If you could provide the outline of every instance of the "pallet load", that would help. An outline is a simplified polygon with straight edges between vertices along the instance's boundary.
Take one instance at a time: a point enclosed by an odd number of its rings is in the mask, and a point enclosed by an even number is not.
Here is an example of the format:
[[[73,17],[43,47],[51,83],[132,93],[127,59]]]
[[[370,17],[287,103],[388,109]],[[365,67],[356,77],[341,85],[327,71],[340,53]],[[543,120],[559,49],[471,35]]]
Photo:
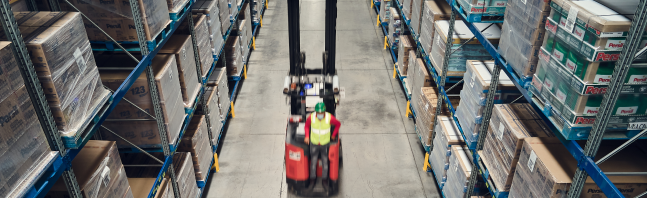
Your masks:
[[[403,19],[406,20],[411,20],[412,5],[413,1],[412,3],[413,0],[400,0],[398,1],[400,4],[402,13],[404,14]]]
[[[410,62],[410,57],[413,57],[415,61],[416,54],[415,56],[415,41],[408,35],[401,35],[400,37],[400,41],[398,53],[397,59],[398,58],[397,66],[400,74],[401,76],[406,77]]]
[[[390,20],[392,15],[391,14],[391,9],[393,2],[396,2],[393,0],[383,0],[380,5],[379,12],[379,18],[381,23],[388,23]]]
[[[169,144],[175,144],[179,135],[185,115],[179,80],[177,76],[178,72],[177,62],[175,60],[175,56],[167,54],[158,54],[153,58],[152,63],[153,74],[157,85],[160,102]],[[154,108],[150,92],[149,84],[145,73],[142,73],[135,81],[124,97],[138,106],[148,112],[145,113],[129,103],[123,102],[118,103],[113,111],[108,117],[108,119],[152,119],[148,114],[155,115],[153,110]],[[103,125],[124,138],[142,148],[161,148],[162,144],[159,135],[157,122],[153,121],[116,121],[106,120]],[[103,84],[113,90],[116,90],[125,80],[131,71],[106,71],[104,70],[100,72]],[[137,63],[125,55],[98,55],[97,58],[101,66],[135,66]],[[101,137],[105,140],[116,141],[119,148],[131,148],[132,146],[118,137],[104,129],[100,129]]]
[[[490,60],[492,57],[478,40],[474,39],[466,43],[469,40],[474,36],[463,21],[456,21],[455,24],[451,50],[450,52],[445,51],[449,28],[449,21],[443,20],[435,21],[435,36],[433,41],[434,45],[429,55],[432,63],[439,75],[443,72],[442,71],[445,55],[447,53],[451,53],[448,63],[448,67],[447,76],[463,76],[466,70],[466,60]],[[500,33],[500,28],[496,25],[491,25],[488,23],[476,23],[474,24],[491,43],[495,45],[499,43]]]
[[[463,145],[451,145],[451,153],[452,153],[449,157],[449,162],[447,171],[446,175],[447,179],[442,189],[442,193],[448,198],[463,198],[465,191],[469,182],[470,176],[472,172],[472,160],[471,153],[467,147]],[[485,185],[481,180],[476,180],[479,181],[474,188],[474,195],[484,195],[489,190],[484,189]]]
[[[208,111],[202,111],[201,106],[195,112],[201,115],[208,115],[209,119],[206,121],[209,123],[211,132],[213,136],[211,141],[213,145],[217,145],[219,136],[223,126],[223,122],[229,114],[230,104],[231,106],[230,99],[229,90],[226,72],[225,73],[225,68],[220,67],[213,70],[215,70],[210,78],[207,83],[207,87],[205,89],[205,100]]]
[[[260,25],[260,21],[262,17],[262,12],[265,6],[266,0],[252,0],[252,10],[253,8],[251,15],[252,13],[252,19],[251,19],[253,23],[259,23]]]
[[[213,49],[207,23],[207,16],[198,14],[200,15],[193,15],[193,18],[196,43],[198,47],[198,51],[197,52],[200,60],[201,70],[202,74],[199,76],[202,78],[206,77],[206,76],[214,63],[214,57],[212,53]],[[177,34],[190,35],[190,32],[187,20],[180,25],[176,31]]]
[[[416,116],[417,123],[415,121],[416,131],[421,140],[421,143],[427,146],[431,145],[431,140],[432,128],[435,120],[433,118],[436,113],[436,109],[438,100],[438,95],[433,87],[421,87],[421,93],[417,100],[419,100],[418,105],[413,107],[417,117]]]
[[[539,53],[543,40],[546,31],[545,27],[546,19],[550,12],[550,1],[536,0],[531,0],[529,3],[522,0],[509,0],[502,29],[501,41],[498,50],[501,55],[514,70],[519,77],[523,80],[531,78],[536,71],[539,58]]]
[[[435,177],[440,188],[442,189],[446,181],[447,177],[447,170],[449,167],[449,160],[452,153],[451,147],[454,145],[464,145],[464,141],[457,126],[453,118],[448,116],[437,116],[438,123],[435,129],[436,135],[433,141],[433,148],[429,156],[430,158],[430,164],[435,174]]]
[[[396,8],[392,7],[388,9],[390,9],[391,18],[389,19],[388,26],[388,37],[387,35],[388,42],[388,46],[392,48],[396,53],[398,52],[398,48],[400,41],[402,32],[403,34],[402,26],[403,28],[401,17]]]
[[[433,41],[435,33],[435,22],[439,20],[450,20],[451,8],[445,1],[424,1],[423,11],[421,21],[419,34],[420,34],[419,38],[420,44],[426,54],[425,55],[429,56],[432,50],[433,45]]]
[[[234,37],[229,37],[225,45],[226,69],[227,67],[227,76],[235,76],[240,77],[243,68],[243,64],[242,51],[239,42],[242,42],[238,36],[232,36]]]
[[[169,181],[170,181],[170,179],[164,178],[161,183],[159,187],[159,189],[154,198],[174,198],[174,193],[172,185]],[[152,178],[155,179],[157,178]],[[147,187],[146,189],[148,189]]]
[[[235,9],[237,12],[237,5],[230,6],[230,1],[232,0],[217,0],[218,4],[219,12],[219,20],[220,18],[221,29],[222,35],[226,35],[228,32],[229,27],[231,27],[233,18],[232,13],[232,9]]]
[[[577,168],[577,161],[563,145],[558,138],[535,138],[525,138],[520,153],[510,192],[509,197],[565,197],[571,185],[572,179]],[[638,148],[630,146],[624,149],[599,165],[600,169],[604,172],[643,172],[647,171],[644,165],[647,161],[645,158],[635,156],[644,156],[644,151]],[[644,192],[645,187],[647,187],[647,176],[640,176],[633,175],[629,176],[608,176],[609,180],[626,197],[635,197]],[[583,186],[580,198],[605,197],[604,193],[592,179],[588,178]],[[597,160],[617,147],[601,146],[596,158]]]
[[[461,105],[456,108],[456,119],[460,122],[468,145],[475,145],[478,139],[480,127],[483,121],[482,113],[485,111],[485,106],[487,98],[487,93],[489,89],[492,76],[491,73],[494,68],[494,61],[485,61],[467,60],[467,70],[464,76],[464,86],[460,93],[461,101]],[[521,94],[509,78],[505,75],[499,75],[499,85],[494,100],[494,104],[500,104],[506,102],[510,102],[522,95]]]
[[[187,152],[176,152],[173,157],[173,166],[177,180],[178,189],[179,193],[182,198],[191,198],[196,197],[200,194],[200,190],[197,185],[197,183],[193,166],[192,157],[191,153]],[[170,179],[167,174],[167,179],[171,180]]]
[[[472,18],[472,15],[479,15],[483,17],[492,16],[502,15],[505,13],[508,0],[459,0],[456,2],[461,9],[465,12],[468,18]]]
[[[121,160],[116,143],[113,141],[107,141],[89,140],[72,162],[72,167],[75,176],[80,186],[82,197],[89,198],[95,197],[100,198],[122,198],[133,197],[124,167]],[[48,198],[64,198],[70,196],[62,177],[56,182],[46,196]]]
[[[110,93],[102,87],[94,57],[79,13],[69,12],[20,12],[15,15],[27,48],[30,52],[30,56],[48,102],[58,129],[65,141],[76,141],[81,129],[88,124],[90,118],[104,103]],[[7,36],[0,32],[0,40],[8,40]],[[12,73],[12,78],[21,78],[19,73]]]
[[[9,193],[18,187],[37,166],[51,151],[45,135],[36,115],[35,110],[20,73],[18,63],[15,59],[11,47],[11,42],[0,41],[0,59],[3,60],[0,64],[3,72],[0,75],[0,114],[3,118],[0,127],[0,159],[2,163],[0,170],[0,197],[9,197]]]
[[[195,176],[196,180],[206,182],[207,176],[210,170],[211,166],[211,162],[213,158],[213,151],[211,147],[209,134],[207,124],[207,119],[202,115],[197,115],[192,118],[186,131],[178,148],[178,152],[187,152],[191,153]]]
[[[191,35],[184,35],[174,34],[158,53],[163,54],[169,54],[174,55],[177,67],[177,73],[172,74],[179,78],[184,106],[186,108],[192,108],[201,90],[201,78],[198,77],[192,42]]]
[[[430,111],[428,105],[437,105],[435,100],[431,101],[427,99],[427,95],[434,98],[438,96],[432,96],[429,94],[435,94],[434,89],[430,87],[434,84],[431,76],[428,72],[423,60],[419,58],[415,58],[416,55],[410,56],[412,64],[409,70],[409,74],[405,80],[408,80],[406,85],[412,87],[406,89],[411,91],[411,107],[413,112],[417,114],[416,120],[421,123],[423,122],[428,124],[430,121],[425,119],[433,119],[433,113],[434,115],[436,110]],[[431,125],[427,125],[430,127],[422,127],[417,129],[422,132],[420,137],[431,137],[423,134],[430,134],[425,129],[431,127]],[[427,139],[423,139],[422,143],[428,145],[431,143]],[[431,104],[426,101],[433,102],[435,104]],[[434,92],[429,93],[429,89]],[[424,90],[427,92],[425,96]],[[433,120],[431,122],[433,125]]]
[[[77,1],[68,1],[71,3],[100,27],[110,36],[118,41],[138,41],[137,30],[136,32],[132,11],[129,3],[124,4],[120,2],[115,3],[115,0],[79,0]],[[145,40],[150,41],[154,40],[170,22],[169,9],[166,0],[138,0],[141,14],[139,17],[142,19],[144,31],[146,36]],[[84,20],[84,24],[87,30],[88,40],[97,41],[111,41],[104,33],[86,20]],[[77,12],[78,11],[65,3],[60,3],[61,10]]]
[[[558,128],[563,128],[564,136],[568,139],[587,139],[590,130],[582,129],[569,130],[575,127],[591,127],[595,120],[604,94],[609,85],[614,69],[631,24],[631,20],[600,3],[591,1],[575,2],[556,0],[551,3],[552,11],[546,22],[546,35],[539,56],[538,70],[533,79],[530,89],[544,103],[550,102],[554,113],[550,117],[558,121]],[[609,128],[626,128],[632,123],[641,123],[647,121],[647,106],[644,95],[644,88],[647,84],[647,69],[644,57],[638,57],[635,63],[631,66],[625,79],[621,94],[613,110]],[[644,45],[647,39],[643,38]]]
[[[490,177],[497,191],[502,192],[510,190],[523,142],[525,138],[536,137],[553,137],[555,136],[530,104],[495,104],[492,114],[486,139],[485,140],[483,151],[479,153],[485,165],[488,169]]]
[[[220,11],[218,5],[218,1],[204,1],[200,0],[202,1],[197,1],[192,12],[201,14],[206,16],[206,22],[208,29],[209,40],[211,43],[211,54],[214,58],[219,56],[224,42],[223,36],[227,32],[223,32],[221,26],[222,26],[221,22],[219,18]]]
[[[253,35],[253,31],[249,6],[249,3],[245,3],[241,8],[241,12],[238,19],[238,24],[237,29],[240,40],[239,45],[240,43],[241,47],[243,62],[246,62],[248,56],[250,51],[251,47],[250,47]]]

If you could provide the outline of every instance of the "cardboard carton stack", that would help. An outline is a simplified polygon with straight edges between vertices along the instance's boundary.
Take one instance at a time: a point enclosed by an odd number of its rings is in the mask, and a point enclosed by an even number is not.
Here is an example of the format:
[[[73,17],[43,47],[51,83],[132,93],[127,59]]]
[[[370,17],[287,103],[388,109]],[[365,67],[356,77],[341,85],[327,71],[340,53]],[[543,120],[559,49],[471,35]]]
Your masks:
[[[554,135],[538,114],[533,109],[531,105],[526,104],[496,104],[494,108],[483,150],[480,154],[489,172],[497,191],[509,191],[512,183],[514,174],[521,149],[525,138],[534,137],[554,137]]]
[[[197,115],[192,118],[190,123],[186,132],[182,138],[182,140],[178,148],[178,152],[190,152],[192,157],[193,166],[194,166],[195,177],[197,181],[202,181],[206,182],[206,178],[210,170],[213,157],[213,152],[211,147],[209,134],[207,124],[207,120],[205,116],[201,115]]]
[[[448,198],[459,198],[464,197],[464,190],[469,182],[469,178],[472,170],[472,166],[470,156],[470,151],[466,146],[462,145],[451,145],[451,153],[452,153],[449,157],[449,161],[448,168],[446,172],[447,177],[446,181],[443,186],[442,191],[444,195]]]
[[[241,13],[239,14],[237,30],[238,31],[238,35],[240,38],[239,43],[241,51],[242,57],[243,62],[245,62],[249,53],[251,41],[253,36],[252,34],[253,32],[252,25],[251,16],[249,8],[249,3],[245,3],[242,7],[241,9]]]
[[[505,13],[508,0],[459,0],[457,2],[462,9],[466,14],[469,18],[473,14],[483,15],[485,17],[495,15],[502,15]]]
[[[403,16],[403,19],[407,20],[411,20],[411,16],[413,0],[402,0],[398,2],[401,3],[402,8],[401,9],[402,13],[406,16]]]
[[[388,36],[387,36],[389,47],[393,48],[397,54],[400,41],[400,36],[402,33],[403,21],[401,21],[401,17],[396,8],[392,7],[386,9],[390,9],[390,15],[391,17],[388,22]]]
[[[410,24],[409,24],[415,33],[416,36],[420,36],[420,28],[422,13],[423,8],[425,0],[412,0],[411,4],[411,9]],[[417,39],[419,38],[415,38],[413,39]]]
[[[421,101],[419,100],[422,93],[420,88],[425,87],[431,87],[434,83],[431,76],[428,72],[426,66],[421,58],[415,58],[415,56],[410,56],[411,67],[408,72],[410,73],[407,77],[409,84],[406,85],[412,87],[407,89],[412,91],[411,100],[411,105],[414,107],[415,111],[419,109],[415,109]]]
[[[196,65],[191,37],[190,35],[186,35],[174,34],[158,53],[163,54],[170,54],[175,56],[175,60],[177,63],[177,73],[172,74],[179,78],[181,88],[182,96],[184,103],[184,107],[189,108],[193,107],[201,88],[201,80],[198,76]]]
[[[120,198],[129,197],[133,197],[123,164],[120,158],[116,143],[112,141],[107,141],[89,140],[72,162],[72,168],[80,186],[81,194],[85,197]],[[62,177],[52,187],[47,196],[49,198],[59,198],[68,197],[69,194]]]
[[[427,56],[431,54],[435,32],[435,22],[439,20],[450,20],[451,8],[445,1],[424,1],[421,21],[419,35],[420,33],[419,40],[423,49]]]
[[[252,13],[252,21],[255,23],[260,23],[260,19],[262,16],[262,12],[264,9],[266,1],[264,0],[252,0],[253,7],[251,8],[253,9],[251,15]]]
[[[152,61],[152,66],[158,90],[168,140],[171,145],[177,141],[185,115],[184,108],[178,75],[177,61],[175,61],[175,56],[167,54],[158,54]],[[143,72],[135,81],[133,85],[124,97],[137,105],[142,109],[147,110],[147,114],[130,104],[125,102],[120,102],[108,117],[110,119],[152,119],[148,114],[154,115],[152,101],[149,86],[146,75]],[[133,143],[143,148],[161,148],[161,140],[159,136],[158,127],[156,121],[105,121],[103,125]],[[111,89],[116,90],[124,81],[130,73],[129,71],[101,71],[101,75],[103,84]],[[137,64],[127,56],[123,55],[119,56],[115,55],[99,55],[97,58],[102,66],[133,66]],[[116,141],[120,148],[128,148],[133,146],[101,128],[100,132],[103,139],[108,140]]]
[[[231,15],[233,14],[235,9],[237,11],[237,4],[231,5],[231,0],[217,0],[218,4],[219,12],[219,17],[221,25],[221,31],[222,35],[225,35],[232,24],[233,16]]]
[[[189,198],[196,197],[200,194],[200,190],[197,186],[197,183],[194,170],[191,153],[187,152],[176,152],[173,157],[173,166],[177,180],[179,191],[180,196],[184,198]],[[167,174],[167,179],[171,179],[170,178]]]
[[[557,138],[526,138],[523,143],[510,192],[510,197],[565,197],[570,187],[577,166],[577,162]],[[630,146],[599,165],[600,169],[604,172],[643,172],[646,170],[644,165],[647,161],[643,158],[636,158],[635,156],[645,155],[643,151],[635,147]],[[647,184],[647,176],[608,176],[609,180],[622,192],[625,197],[634,197],[643,192]],[[580,197],[584,198],[599,197],[605,197],[603,193],[597,185],[589,178],[585,183]],[[617,147],[609,147],[601,146],[597,158],[599,158],[608,153]]]
[[[11,10],[14,12],[25,12],[29,11],[29,6],[28,8],[27,1],[25,0],[14,0],[9,2],[10,4]]]
[[[229,37],[225,45],[226,66],[227,70],[227,75],[230,76],[240,76],[242,72],[243,66],[243,58],[241,46],[238,42],[242,42],[238,36],[232,36],[234,37]]]
[[[207,121],[210,126],[209,130],[213,136],[211,140],[212,145],[217,145],[219,135],[220,135],[224,120],[229,113],[230,103],[230,99],[227,76],[224,68],[216,68],[210,79],[208,80],[206,89],[205,90],[205,98],[206,106],[208,110],[207,112],[203,111],[201,107],[198,108],[196,113],[203,115],[207,115],[208,119]]]
[[[431,138],[432,129],[434,122],[434,115],[436,114],[436,110],[438,95],[434,88],[430,87],[421,87],[421,93],[418,98],[419,101],[417,105],[413,107],[417,117],[416,118],[417,122],[415,123],[416,127],[416,131],[421,138],[422,143],[426,145],[431,145]]]
[[[208,25],[207,16],[199,14],[197,15],[193,15],[194,28],[196,40],[198,47],[198,51],[197,52],[200,58],[201,72],[200,78],[206,77],[214,62],[214,58],[213,53],[214,50],[210,36],[210,31]],[[175,33],[178,34],[190,35],[190,31],[188,25],[188,19],[184,23],[183,22]],[[197,2],[200,3],[205,3],[203,2]]]
[[[45,94],[59,131],[64,138],[73,138],[78,134],[77,132],[109,94],[101,85],[95,60],[79,13],[65,12],[19,12],[14,13],[26,45]],[[11,78],[22,78],[18,73],[11,73]],[[0,40],[8,40],[7,36],[0,32]]]
[[[388,0],[383,0],[380,5],[379,12],[380,22],[383,23],[387,23],[390,21],[391,17],[391,10],[392,4],[396,1]]]
[[[38,163],[44,157],[50,153],[50,149],[43,131],[37,117],[31,100],[27,91],[20,73],[18,64],[14,58],[12,51],[10,42],[0,41],[0,59],[3,60],[0,64],[3,72],[0,75],[0,114],[3,118],[0,127],[0,159],[3,165],[0,169],[0,197],[8,197],[8,193],[18,186]]]
[[[449,167],[449,160],[452,153],[451,146],[456,145],[464,145],[464,141],[452,117],[446,116],[437,116],[438,122],[435,129],[436,135],[433,140],[434,144],[433,149],[430,154],[430,163],[433,170],[435,174],[437,182],[442,189],[447,177],[447,170]]]
[[[110,0],[80,0],[69,2],[71,3],[117,41],[138,41],[138,37],[136,31],[131,8],[129,2],[123,3],[122,1]],[[171,1],[161,0],[139,0],[138,3],[141,10],[141,14],[140,18],[143,20],[144,30],[146,36],[145,40],[152,41],[170,22],[169,11],[172,9],[166,4]],[[87,30],[88,39],[95,41],[111,41],[100,30],[86,20],[83,21]],[[61,10],[68,11],[77,11],[67,4],[61,4]],[[177,2],[178,7],[181,7],[179,2]]]
[[[407,76],[407,71],[409,67],[410,56],[416,58],[415,53],[415,41],[409,36],[411,35],[401,35],[400,38],[400,42],[398,52],[398,61],[397,65],[401,76]]]
[[[461,99],[461,105],[456,108],[456,117],[461,124],[468,145],[477,143],[480,127],[483,121],[482,114],[485,108],[487,96],[487,92],[490,86],[491,79],[492,77],[491,72],[494,68],[494,61],[485,61],[467,60],[467,70],[464,76],[465,83],[460,93]],[[494,99],[495,104],[499,104],[505,102],[509,102],[517,98],[521,95],[510,79],[505,75],[501,75],[499,78],[499,85]]]
[[[528,2],[521,0],[509,0],[502,29],[501,42],[500,40],[499,52],[503,58],[505,58],[519,76],[523,78],[531,78],[536,71],[539,58],[539,53],[546,30],[544,26],[550,10],[550,1],[538,0],[532,0]]]
[[[466,60],[489,60],[493,58],[491,56],[479,42],[476,38],[468,43],[465,43],[474,36],[463,21],[456,21],[455,24],[451,50],[450,52],[445,51],[449,27],[449,21],[443,20],[435,21],[435,33],[432,50],[429,56],[433,65],[440,76],[441,74],[445,56],[446,53],[456,52],[451,54],[448,67],[447,76],[463,76],[466,70]],[[498,43],[501,32],[497,25],[493,25],[487,28],[490,24],[486,23],[473,23],[491,43],[496,45]]]
[[[211,53],[214,57],[218,57],[224,44],[223,35],[227,33],[222,31],[221,22],[219,16],[221,11],[219,5],[219,1],[201,1],[196,2],[192,11],[194,13],[199,13],[206,16],[206,22],[208,29],[209,40],[211,43]],[[225,12],[228,10],[221,10]]]

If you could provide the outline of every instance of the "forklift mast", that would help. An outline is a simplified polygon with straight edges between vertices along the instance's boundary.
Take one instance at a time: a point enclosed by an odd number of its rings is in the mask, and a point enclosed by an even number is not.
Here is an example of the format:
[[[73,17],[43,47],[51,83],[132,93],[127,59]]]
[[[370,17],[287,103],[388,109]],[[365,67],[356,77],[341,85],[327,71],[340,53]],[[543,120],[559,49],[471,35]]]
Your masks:
[[[301,52],[300,45],[300,27],[299,0],[287,0],[288,8],[288,24],[290,67],[288,75],[285,79],[283,93],[290,98],[291,112],[291,116],[300,116],[304,120],[307,115],[312,109],[311,107],[318,102],[324,102],[328,112],[334,115],[339,96],[339,84],[335,66],[336,36],[337,0],[326,0],[325,17],[325,50],[322,55],[323,59],[322,68],[310,69],[305,69],[305,52]]]

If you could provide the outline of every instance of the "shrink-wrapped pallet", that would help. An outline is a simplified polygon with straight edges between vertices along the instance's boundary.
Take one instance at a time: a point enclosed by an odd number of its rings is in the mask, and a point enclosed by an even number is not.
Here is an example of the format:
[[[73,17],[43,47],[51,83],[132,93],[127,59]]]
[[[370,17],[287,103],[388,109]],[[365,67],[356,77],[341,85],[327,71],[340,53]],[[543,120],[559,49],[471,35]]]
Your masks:
[[[185,152],[176,152],[173,157],[173,166],[177,180],[177,182],[179,193],[182,198],[191,198],[195,197],[199,194],[200,190],[197,186],[197,182],[195,178],[194,170],[192,161],[191,157],[191,153]],[[167,174],[167,179],[171,179],[168,176]]]
[[[221,28],[222,25],[219,17],[220,11],[218,4],[219,1],[201,1],[197,1],[192,12],[195,13],[200,13],[206,16],[206,22],[208,27],[209,37],[210,42],[212,47],[211,52],[214,57],[218,57],[220,54],[223,45],[224,45],[223,35],[227,34]]]
[[[181,35],[175,34],[170,39],[159,52],[161,54],[173,54],[177,63],[177,73],[172,74],[179,78],[184,105],[187,109],[193,107],[201,88],[201,78],[198,77],[192,42],[190,35]]]
[[[397,54],[400,41],[400,37],[403,31],[402,28],[403,27],[400,14],[398,13],[396,8],[392,7],[388,9],[390,9],[391,18],[389,19],[388,26],[388,37],[387,35],[388,43],[389,47],[393,48]]]
[[[407,35],[401,35],[400,37],[400,41],[398,49],[398,69],[400,73],[401,76],[407,76],[407,69],[409,68],[409,64],[410,58],[413,54],[414,59],[415,57],[415,41],[412,39]]]
[[[417,117],[416,118],[417,122],[415,123],[416,127],[416,131],[421,139],[422,143],[426,145],[431,145],[431,134],[434,121],[433,119],[436,112],[437,100],[437,94],[434,88],[430,87],[421,87],[421,93],[418,97],[420,101],[417,106],[413,107],[418,110],[415,112]]]
[[[232,36],[234,37],[229,37],[226,44],[225,45],[225,53],[226,61],[227,75],[230,76],[240,76],[243,68],[242,49],[241,51],[239,42],[243,42],[236,36]]]
[[[198,14],[200,15],[193,15],[194,28],[196,43],[198,47],[198,52],[194,52],[199,54],[202,75],[201,73],[200,77],[206,77],[214,63],[213,48],[209,32],[209,28],[207,24],[207,17],[204,15]],[[178,34],[190,35],[188,20],[182,23],[176,32]]]
[[[207,123],[206,117],[202,115],[197,115],[192,118],[186,131],[178,148],[178,152],[191,152],[192,160],[195,172],[195,176],[196,180],[206,182],[206,177],[209,172],[211,166],[211,161],[213,154],[209,141],[210,138],[208,132]]]
[[[430,154],[430,164],[435,174],[437,182],[441,188],[446,181],[447,177],[447,170],[449,167],[449,158],[452,154],[451,145],[463,145],[464,143],[463,139],[452,117],[446,116],[437,116],[438,122],[436,126],[436,135],[433,141],[433,149]]]
[[[168,139],[170,144],[174,144],[178,138],[185,115],[180,86],[175,58],[175,56],[167,54],[158,54],[153,59],[151,65],[157,86],[163,116]],[[154,108],[150,94],[150,90],[146,74],[142,73],[135,81],[124,97],[146,111],[145,113],[129,103],[123,102],[119,103],[108,117],[110,119],[152,119],[148,114],[154,115]],[[104,121],[104,126],[142,148],[161,148],[161,140],[159,136],[158,127],[156,121]],[[130,73],[129,71],[101,71],[103,83],[108,87],[115,90],[121,85]],[[101,64],[106,66],[117,65],[123,66],[138,64],[126,56],[98,56]],[[120,138],[102,128],[100,131],[103,139],[116,141],[121,148],[127,148],[132,146]]]
[[[419,41],[421,46],[426,54],[424,55],[428,55],[432,52],[433,41],[435,33],[435,27],[434,23],[438,20],[450,20],[451,8],[445,1],[424,1],[423,11],[421,21],[419,35]]]
[[[391,8],[395,1],[391,0],[383,0],[380,4],[379,12],[380,22],[383,23],[388,23],[391,19]]]

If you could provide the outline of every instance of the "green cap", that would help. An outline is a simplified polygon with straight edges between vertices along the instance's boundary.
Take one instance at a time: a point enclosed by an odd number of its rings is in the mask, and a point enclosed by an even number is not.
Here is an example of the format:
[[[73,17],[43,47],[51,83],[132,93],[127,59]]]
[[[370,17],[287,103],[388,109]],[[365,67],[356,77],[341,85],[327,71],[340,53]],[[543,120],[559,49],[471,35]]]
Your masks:
[[[326,108],[324,103],[322,102],[318,102],[320,103],[317,103],[315,107],[315,111],[318,113],[322,113],[326,111]]]

